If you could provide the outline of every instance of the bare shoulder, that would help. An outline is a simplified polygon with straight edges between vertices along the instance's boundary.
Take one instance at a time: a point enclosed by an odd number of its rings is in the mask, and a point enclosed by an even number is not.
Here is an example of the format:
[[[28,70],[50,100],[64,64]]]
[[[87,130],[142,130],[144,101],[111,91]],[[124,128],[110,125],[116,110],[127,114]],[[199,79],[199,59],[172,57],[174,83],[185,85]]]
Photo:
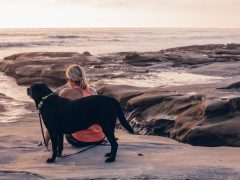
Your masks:
[[[56,88],[54,91],[55,93],[60,94],[61,91],[66,88],[70,88],[68,84],[65,84],[61,86]]]
[[[73,91],[73,89],[71,88],[65,88],[61,90],[59,94],[59,95],[62,94],[68,93]]]
[[[73,100],[79,98],[83,97],[81,96],[83,95],[79,93],[76,89],[70,88],[64,88],[59,94],[59,96]]]

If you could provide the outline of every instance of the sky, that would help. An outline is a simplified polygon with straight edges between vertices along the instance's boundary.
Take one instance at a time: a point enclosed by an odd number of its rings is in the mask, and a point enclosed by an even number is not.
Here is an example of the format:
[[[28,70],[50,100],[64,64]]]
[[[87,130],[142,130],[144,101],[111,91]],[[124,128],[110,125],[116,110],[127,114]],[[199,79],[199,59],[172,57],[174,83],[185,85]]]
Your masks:
[[[160,28],[240,28],[240,0],[0,0],[0,28],[110,28],[108,27],[117,28],[136,27],[149,28],[153,27]]]

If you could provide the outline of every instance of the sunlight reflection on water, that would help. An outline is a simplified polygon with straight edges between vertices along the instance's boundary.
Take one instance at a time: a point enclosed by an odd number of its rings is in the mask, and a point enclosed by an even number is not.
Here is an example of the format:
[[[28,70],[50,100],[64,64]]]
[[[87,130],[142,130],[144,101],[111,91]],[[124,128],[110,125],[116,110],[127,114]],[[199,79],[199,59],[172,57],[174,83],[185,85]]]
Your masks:
[[[105,80],[103,80],[104,83],[111,84],[129,84],[133,86],[144,87],[155,87],[162,86],[166,87],[171,86],[185,85],[194,84],[201,84],[218,82],[219,81],[224,79],[226,78],[220,77],[210,76],[195,74],[183,72],[163,72],[159,73],[150,73],[147,75],[136,76],[131,78],[120,78]]]
[[[15,80],[15,79],[12,78],[2,73],[0,73],[0,93],[12,98],[13,98],[20,101],[31,101],[31,99],[27,96],[26,91],[26,87],[24,86],[18,86]]]

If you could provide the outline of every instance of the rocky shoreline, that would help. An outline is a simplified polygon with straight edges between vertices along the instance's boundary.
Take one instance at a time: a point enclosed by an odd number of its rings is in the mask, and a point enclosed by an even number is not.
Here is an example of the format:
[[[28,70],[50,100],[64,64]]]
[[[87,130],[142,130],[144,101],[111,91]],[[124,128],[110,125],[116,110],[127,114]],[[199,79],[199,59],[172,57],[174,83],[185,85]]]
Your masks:
[[[118,99],[121,103],[127,115],[130,122],[139,134],[157,135],[162,136],[169,137],[181,142],[199,146],[240,146],[240,112],[239,83],[240,71],[238,71],[240,64],[240,44],[216,45],[199,45],[175,48],[163,50],[156,52],[147,52],[143,53],[133,52],[123,52],[104,55],[94,56],[87,52],[81,54],[73,52],[41,52],[16,54],[5,58],[0,63],[0,70],[9,76],[14,77],[19,85],[28,85],[39,80],[45,82],[53,87],[59,86],[65,84],[65,78],[64,71],[69,64],[76,63],[84,67],[88,75],[90,82],[98,89],[98,93],[112,96]],[[158,84],[158,80],[152,81],[157,85],[149,87],[141,83],[155,78],[155,75],[165,71],[172,72],[184,71],[188,73],[221,78],[216,81],[210,82],[206,80],[200,83],[198,81],[188,84],[182,84],[177,86],[169,85],[162,86]],[[140,87],[130,85],[128,79],[132,79],[140,83]],[[120,79],[121,84],[118,83]]]

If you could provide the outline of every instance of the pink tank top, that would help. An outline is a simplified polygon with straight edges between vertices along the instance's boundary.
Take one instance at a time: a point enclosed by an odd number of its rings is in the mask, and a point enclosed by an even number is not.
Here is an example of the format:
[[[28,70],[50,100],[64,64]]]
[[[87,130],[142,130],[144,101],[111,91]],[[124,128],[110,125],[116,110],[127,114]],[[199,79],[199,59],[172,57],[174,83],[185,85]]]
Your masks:
[[[95,124],[86,129],[87,130],[82,130],[72,134],[73,137],[79,141],[84,142],[95,142],[103,140],[105,137],[104,133],[103,133],[102,129],[99,125]],[[83,97],[91,96],[92,94],[86,89],[81,89],[80,87],[78,88],[74,88],[76,89],[83,94]]]

